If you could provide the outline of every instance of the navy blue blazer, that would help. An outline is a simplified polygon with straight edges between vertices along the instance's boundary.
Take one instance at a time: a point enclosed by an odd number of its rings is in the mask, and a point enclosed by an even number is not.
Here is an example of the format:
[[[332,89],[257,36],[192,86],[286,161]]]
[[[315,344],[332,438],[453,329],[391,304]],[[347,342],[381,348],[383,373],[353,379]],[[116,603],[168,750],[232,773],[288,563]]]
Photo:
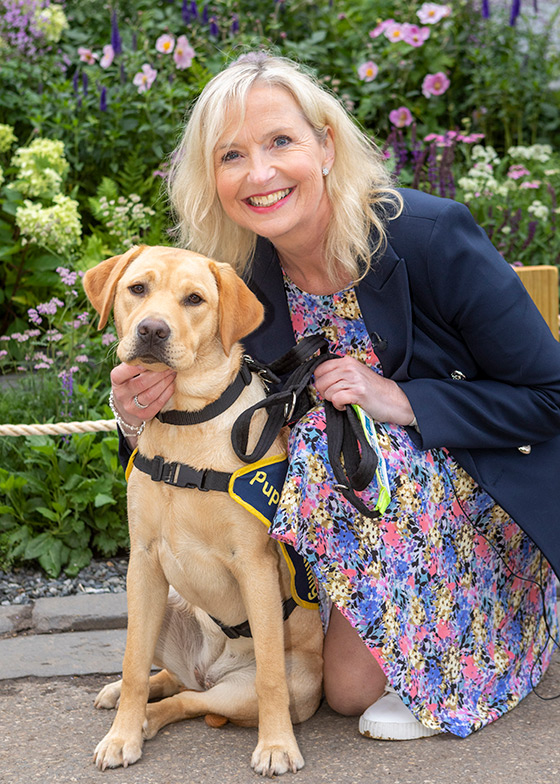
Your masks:
[[[372,337],[385,376],[398,382],[411,403],[420,431],[408,430],[420,449],[447,447],[456,460],[513,518],[536,543],[560,576],[560,347],[514,271],[493,246],[465,206],[456,202],[403,188],[404,212],[388,225],[388,246],[356,289],[365,324]],[[272,244],[259,237],[254,262],[247,281],[266,309],[264,323],[243,342],[248,352],[262,362],[271,362],[295,344],[279,263]]]

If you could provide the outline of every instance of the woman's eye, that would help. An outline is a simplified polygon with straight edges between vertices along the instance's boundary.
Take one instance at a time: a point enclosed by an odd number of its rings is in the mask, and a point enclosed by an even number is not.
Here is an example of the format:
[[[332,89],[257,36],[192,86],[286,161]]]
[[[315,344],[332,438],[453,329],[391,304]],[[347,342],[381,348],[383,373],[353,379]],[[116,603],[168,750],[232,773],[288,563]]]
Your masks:
[[[275,147],[282,147],[286,146],[291,142],[291,138],[287,136],[283,135],[275,138],[273,143]]]
[[[235,160],[239,155],[236,151],[232,150],[230,150],[223,155],[221,159],[222,162],[225,163]]]
[[[185,304],[188,305],[197,305],[202,303],[203,302],[203,298],[199,295],[195,293],[192,293],[185,298]]]
[[[137,295],[141,295],[145,293],[145,288],[144,284],[135,284],[130,286],[129,287],[129,291],[133,294]]]

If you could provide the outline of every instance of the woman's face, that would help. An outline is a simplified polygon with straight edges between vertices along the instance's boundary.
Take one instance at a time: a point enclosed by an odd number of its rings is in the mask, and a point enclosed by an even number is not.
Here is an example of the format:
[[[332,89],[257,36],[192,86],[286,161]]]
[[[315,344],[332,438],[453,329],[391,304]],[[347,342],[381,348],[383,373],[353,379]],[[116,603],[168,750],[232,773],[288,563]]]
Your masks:
[[[310,244],[320,242],[331,215],[331,209],[324,184],[323,167],[330,169],[334,159],[334,147],[332,133],[329,128],[324,141],[320,141],[293,98],[282,88],[263,85],[253,87],[248,94],[245,117],[240,125],[238,112],[231,112],[226,118],[226,127],[216,147],[214,163],[218,196],[225,212],[237,224],[271,240],[279,250],[301,249]]]

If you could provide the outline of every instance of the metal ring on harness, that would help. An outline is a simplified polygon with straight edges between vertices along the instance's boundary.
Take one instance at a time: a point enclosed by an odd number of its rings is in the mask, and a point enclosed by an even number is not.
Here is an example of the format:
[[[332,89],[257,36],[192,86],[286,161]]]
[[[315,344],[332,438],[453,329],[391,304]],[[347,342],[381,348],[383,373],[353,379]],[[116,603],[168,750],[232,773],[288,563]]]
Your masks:
[[[293,390],[291,391],[292,399],[291,403],[286,403],[284,407],[284,418],[287,423],[291,418],[295,409],[297,402],[297,393]]]

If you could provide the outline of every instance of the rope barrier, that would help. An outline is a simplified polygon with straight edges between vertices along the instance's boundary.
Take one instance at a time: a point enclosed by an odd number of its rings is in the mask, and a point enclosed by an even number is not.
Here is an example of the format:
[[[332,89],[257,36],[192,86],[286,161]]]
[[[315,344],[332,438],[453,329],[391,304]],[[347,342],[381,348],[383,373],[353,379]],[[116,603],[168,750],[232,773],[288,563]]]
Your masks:
[[[8,424],[0,425],[0,436],[23,436],[46,435],[61,435],[77,433],[104,432],[116,430],[117,426],[116,421],[114,420],[101,420],[77,422],[64,422],[43,424],[21,425]]]

